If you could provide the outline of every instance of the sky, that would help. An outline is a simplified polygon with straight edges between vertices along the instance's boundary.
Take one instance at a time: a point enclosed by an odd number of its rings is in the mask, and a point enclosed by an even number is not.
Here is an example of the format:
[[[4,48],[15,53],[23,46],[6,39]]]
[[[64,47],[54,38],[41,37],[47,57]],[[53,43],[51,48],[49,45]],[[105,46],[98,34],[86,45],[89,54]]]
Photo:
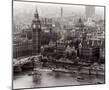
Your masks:
[[[36,8],[37,8],[39,13],[40,17],[60,17],[61,15],[61,6],[63,9],[63,16],[71,16],[76,14],[80,15],[84,15],[85,13],[85,6],[83,5],[75,5],[59,4],[43,3],[28,2],[24,2],[14,1],[13,6],[13,14],[14,18],[20,19],[25,18],[25,20],[28,16],[29,18],[31,17],[33,18],[34,13]],[[95,7],[95,14],[101,16],[103,19],[104,17],[104,7],[97,7],[99,6]]]

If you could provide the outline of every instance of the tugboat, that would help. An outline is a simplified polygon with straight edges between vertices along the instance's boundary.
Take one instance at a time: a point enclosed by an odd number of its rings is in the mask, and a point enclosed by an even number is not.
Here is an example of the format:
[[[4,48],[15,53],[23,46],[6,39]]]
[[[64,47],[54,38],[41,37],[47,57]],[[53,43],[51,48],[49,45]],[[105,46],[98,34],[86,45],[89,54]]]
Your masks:
[[[80,76],[77,76],[77,81],[81,81],[79,82],[84,81],[84,78]]]
[[[98,81],[97,84],[104,84],[102,82]]]

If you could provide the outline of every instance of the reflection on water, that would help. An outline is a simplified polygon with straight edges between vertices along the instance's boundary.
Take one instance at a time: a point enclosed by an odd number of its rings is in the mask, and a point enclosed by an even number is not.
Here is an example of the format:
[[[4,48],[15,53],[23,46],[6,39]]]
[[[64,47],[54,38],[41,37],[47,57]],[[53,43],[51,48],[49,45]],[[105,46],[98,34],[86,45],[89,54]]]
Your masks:
[[[83,78],[84,78],[83,80],[79,80],[78,81],[77,76],[76,74],[72,75],[74,74],[67,74],[58,72],[58,73],[50,71],[44,70],[39,72],[41,73],[40,78],[38,75],[38,77],[34,75],[29,75],[30,72],[31,74],[31,71],[22,73],[20,74],[14,75],[13,87],[14,89],[19,88],[26,88],[41,87],[56,86],[72,85],[76,85],[89,84],[96,84],[99,80],[99,82],[104,83],[104,76],[89,75],[83,74],[79,75]],[[38,79],[35,81],[34,82],[33,76],[36,78]]]

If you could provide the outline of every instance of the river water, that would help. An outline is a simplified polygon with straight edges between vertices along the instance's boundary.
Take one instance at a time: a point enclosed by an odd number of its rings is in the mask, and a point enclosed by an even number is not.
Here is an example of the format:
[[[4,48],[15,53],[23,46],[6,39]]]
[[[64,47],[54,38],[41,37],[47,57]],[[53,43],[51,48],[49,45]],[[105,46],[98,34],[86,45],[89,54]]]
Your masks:
[[[51,71],[47,70],[42,69],[44,70],[40,71],[41,75],[37,82],[33,82],[33,75],[29,75],[29,73],[33,72],[31,71],[25,72],[27,71],[17,74],[14,75],[13,84],[13,88],[15,89],[26,88],[30,88],[45,87],[59,86],[72,85],[82,85],[97,84],[98,82],[100,83],[104,83],[104,76],[100,75],[96,76],[97,75],[80,74],[81,77],[85,79],[81,80],[79,80],[78,81],[77,76],[76,74],[64,73],[59,73],[55,72],[55,73]]]

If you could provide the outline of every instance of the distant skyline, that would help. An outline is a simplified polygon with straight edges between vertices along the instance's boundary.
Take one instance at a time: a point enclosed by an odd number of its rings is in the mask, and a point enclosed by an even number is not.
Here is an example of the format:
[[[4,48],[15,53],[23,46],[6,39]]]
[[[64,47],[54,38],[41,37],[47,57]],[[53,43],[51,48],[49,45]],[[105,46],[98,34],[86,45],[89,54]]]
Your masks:
[[[63,8],[63,16],[67,17],[68,16],[78,15],[83,16],[85,15],[85,5],[79,5],[73,4],[75,5],[60,4],[44,3],[26,2],[14,1],[13,4],[13,13],[14,19],[13,17],[14,21],[16,19],[22,20],[23,17],[23,20],[25,16],[25,20],[27,18],[31,18],[32,20],[36,7],[38,10],[39,16],[42,17],[60,17],[61,15],[61,8]],[[100,19],[104,19],[104,7],[102,7],[96,6],[95,9],[95,15],[98,15],[102,18]]]

